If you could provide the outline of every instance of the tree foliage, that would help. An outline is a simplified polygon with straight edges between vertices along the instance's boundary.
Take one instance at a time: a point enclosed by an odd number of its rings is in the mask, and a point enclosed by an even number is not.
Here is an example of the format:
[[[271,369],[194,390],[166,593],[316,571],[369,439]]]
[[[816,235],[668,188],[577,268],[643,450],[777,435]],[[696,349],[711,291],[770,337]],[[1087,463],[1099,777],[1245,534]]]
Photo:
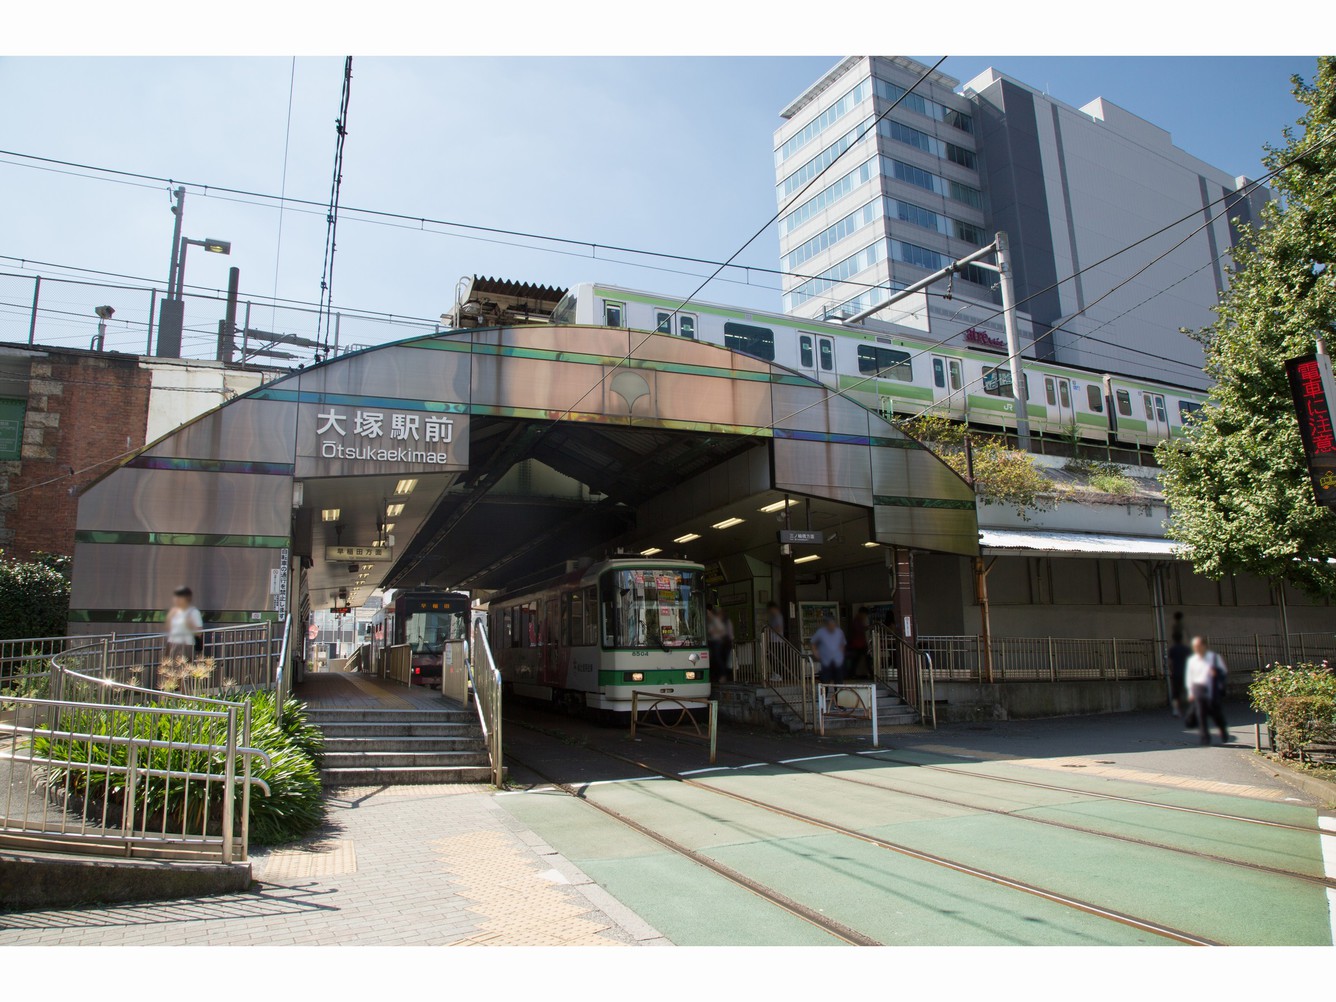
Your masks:
[[[9,560],[0,550],[0,640],[60,636],[67,632],[70,586],[68,578],[59,571],[43,563]]]
[[[1304,110],[1279,147],[1267,147],[1267,170],[1281,170],[1270,183],[1281,197],[1265,206],[1258,230],[1246,230],[1234,251],[1230,285],[1217,308],[1218,320],[1193,335],[1204,344],[1206,373],[1214,382],[1208,405],[1191,420],[1184,440],[1164,443],[1157,449],[1171,511],[1170,536],[1188,545],[1196,571],[1212,578],[1246,571],[1274,582],[1286,581],[1316,596],[1336,597],[1336,566],[1327,561],[1336,555],[1336,514],[1315,503],[1284,367],[1286,359],[1313,352],[1316,336],[1331,336],[1336,310],[1336,58],[1324,57],[1311,84],[1295,76],[1293,93]]]
[[[903,431],[927,445],[960,476],[968,478],[970,461],[967,455],[966,437],[968,433],[976,492],[985,505],[996,504],[1011,505],[1024,518],[1028,518],[1028,512],[1040,506],[1045,496],[1055,493],[1056,485],[1039,471],[1025,452],[1011,449],[1001,437],[969,433],[968,427],[936,414],[929,413],[898,423]]]

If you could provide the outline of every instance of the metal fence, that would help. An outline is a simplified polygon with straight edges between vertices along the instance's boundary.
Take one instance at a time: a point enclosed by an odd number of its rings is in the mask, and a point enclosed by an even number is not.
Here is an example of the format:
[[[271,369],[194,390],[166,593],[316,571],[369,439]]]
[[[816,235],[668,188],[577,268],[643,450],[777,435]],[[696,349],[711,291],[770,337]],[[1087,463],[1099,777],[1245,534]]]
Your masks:
[[[487,636],[485,614],[474,617],[470,646],[469,679],[479,720],[488,749],[493,785],[501,787],[505,778],[502,737],[502,679],[494,659]]]
[[[815,720],[816,684],[814,664],[810,654],[768,629],[763,629],[758,640],[734,645],[732,655],[733,678],[737,681],[771,688],[795,712],[800,716],[805,726],[812,726]]]

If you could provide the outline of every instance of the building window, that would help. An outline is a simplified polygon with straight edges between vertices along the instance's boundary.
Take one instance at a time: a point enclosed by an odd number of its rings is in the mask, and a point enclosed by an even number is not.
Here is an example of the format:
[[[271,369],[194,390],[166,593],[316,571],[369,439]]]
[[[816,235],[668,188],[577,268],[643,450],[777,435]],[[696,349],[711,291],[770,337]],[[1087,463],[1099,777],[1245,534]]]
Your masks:
[[[678,320],[678,331],[680,336],[691,339],[695,339],[696,335],[696,319],[693,315],[681,314]]]
[[[894,159],[893,163],[893,176],[898,180],[931,191],[937,192],[936,176],[930,172]]]
[[[819,354],[822,371],[833,371],[834,367],[833,352],[833,342],[828,338],[822,338],[819,343]]]
[[[897,218],[901,220],[923,228],[938,231],[939,227],[937,214],[925,208],[899,200],[894,200]]]
[[[911,355],[906,352],[865,343],[859,345],[857,351],[859,373],[874,374],[879,377],[908,382],[913,380]]]
[[[810,369],[815,367],[815,361],[812,336],[805,334],[801,334],[799,338],[800,363],[801,367]]]
[[[1128,417],[1132,416],[1132,408],[1129,391],[1124,390],[1116,390],[1117,411],[1121,416]]]
[[[964,113],[950,109],[944,109],[944,113],[941,119],[944,123],[964,132],[973,134],[972,117]]]
[[[958,165],[971,170],[977,169],[977,164],[974,152],[951,143],[945,143],[946,159]]]
[[[985,242],[982,228],[959,220],[952,221],[955,238],[976,245],[981,245]]]
[[[818,175],[848,148],[863,137],[871,122],[870,118],[851,130],[787,177],[779,184],[782,198],[787,198],[803,187],[806,183]]]
[[[983,205],[981,193],[979,190],[955,181],[949,182],[950,198],[977,209],[982,209]]]
[[[798,228],[818,212],[828,207],[858,187],[870,180],[876,171],[875,158],[866,161],[859,167],[840,178],[801,204],[780,220],[781,233],[787,234]]]
[[[624,304],[607,301],[604,302],[604,325],[611,327],[623,327]]]
[[[884,120],[881,127],[884,134],[897,141],[914,147],[928,153],[935,155],[939,152],[932,137],[922,132],[892,120]]]
[[[1103,403],[1102,388],[1097,384],[1092,383],[1087,385],[1088,406],[1091,411],[1097,413],[1103,413]]]
[[[733,322],[726,322],[724,326],[724,346],[729,349],[750,355],[768,361],[773,361],[775,354],[774,335],[772,329]]]
[[[869,81],[863,80],[786,142],[776,152],[776,162],[777,166],[816,136],[869,96],[871,89]]]
[[[672,330],[671,317],[670,313],[660,311],[656,313],[656,333],[661,333],[670,334]]]

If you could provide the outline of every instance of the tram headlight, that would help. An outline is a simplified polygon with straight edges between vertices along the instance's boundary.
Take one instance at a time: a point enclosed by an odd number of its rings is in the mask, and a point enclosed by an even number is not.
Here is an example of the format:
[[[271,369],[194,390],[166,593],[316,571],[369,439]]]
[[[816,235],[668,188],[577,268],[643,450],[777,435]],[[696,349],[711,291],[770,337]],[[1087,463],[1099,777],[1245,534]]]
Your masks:
[[[624,681],[635,682],[644,682],[644,672],[626,672],[624,675]]]
[[[689,681],[695,681],[698,677],[698,672],[693,670],[689,670],[684,673],[685,679]]]

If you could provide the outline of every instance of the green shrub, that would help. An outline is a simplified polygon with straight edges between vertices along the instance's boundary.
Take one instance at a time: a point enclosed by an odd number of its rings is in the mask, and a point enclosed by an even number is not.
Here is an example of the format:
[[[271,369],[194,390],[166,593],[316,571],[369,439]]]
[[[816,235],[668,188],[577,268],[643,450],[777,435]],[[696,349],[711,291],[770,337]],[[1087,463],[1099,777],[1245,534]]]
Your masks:
[[[1276,750],[1285,758],[1302,757],[1303,748],[1314,743],[1327,743],[1336,741],[1336,700],[1329,696],[1285,696],[1278,701],[1270,718],[1270,723],[1274,730]]]
[[[1120,472],[1113,472],[1101,471],[1090,475],[1089,484],[1096,490],[1106,494],[1122,496],[1131,496],[1136,494],[1136,488],[1132,479]]]
[[[63,636],[67,631],[70,588],[69,580],[60,571],[40,562],[24,562],[7,559],[0,552],[0,640],[34,637]]]
[[[1326,666],[1307,664],[1292,666],[1273,664],[1265,672],[1255,675],[1249,687],[1248,692],[1252,708],[1273,718],[1281,700],[1290,697],[1319,697],[1336,700],[1336,673]]]
[[[323,801],[317,761],[319,742],[300,705],[291,700],[284,704],[284,724],[277,723],[273,693],[252,694],[251,746],[267,753],[272,765],[253,759],[252,775],[270,785],[270,797],[255,787],[250,800],[250,835],[252,844],[263,845],[294,841],[312,832],[323,819]],[[224,796],[219,784],[191,781],[188,801],[185,781],[152,775],[151,770],[222,773],[225,766],[222,754],[176,748],[153,747],[138,750],[136,804],[141,820],[146,809],[150,827],[161,827],[165,818],[168,831],[219,832]],[[51,768],[46,777],[48,788],[65,796],[64,808],[90,818],[120,820],[126,799],[126,776],[114,771],[108,780],[84,770]],[[133,714],[135,737],[177,744],[225,744],[226,721],[147,714]],[[98,745],[38,735],[32,743],[36,756],[126,767],[129,749],[123,745]],[[62,712],[59,730],[129,736],[132,714],[83,710]]]

